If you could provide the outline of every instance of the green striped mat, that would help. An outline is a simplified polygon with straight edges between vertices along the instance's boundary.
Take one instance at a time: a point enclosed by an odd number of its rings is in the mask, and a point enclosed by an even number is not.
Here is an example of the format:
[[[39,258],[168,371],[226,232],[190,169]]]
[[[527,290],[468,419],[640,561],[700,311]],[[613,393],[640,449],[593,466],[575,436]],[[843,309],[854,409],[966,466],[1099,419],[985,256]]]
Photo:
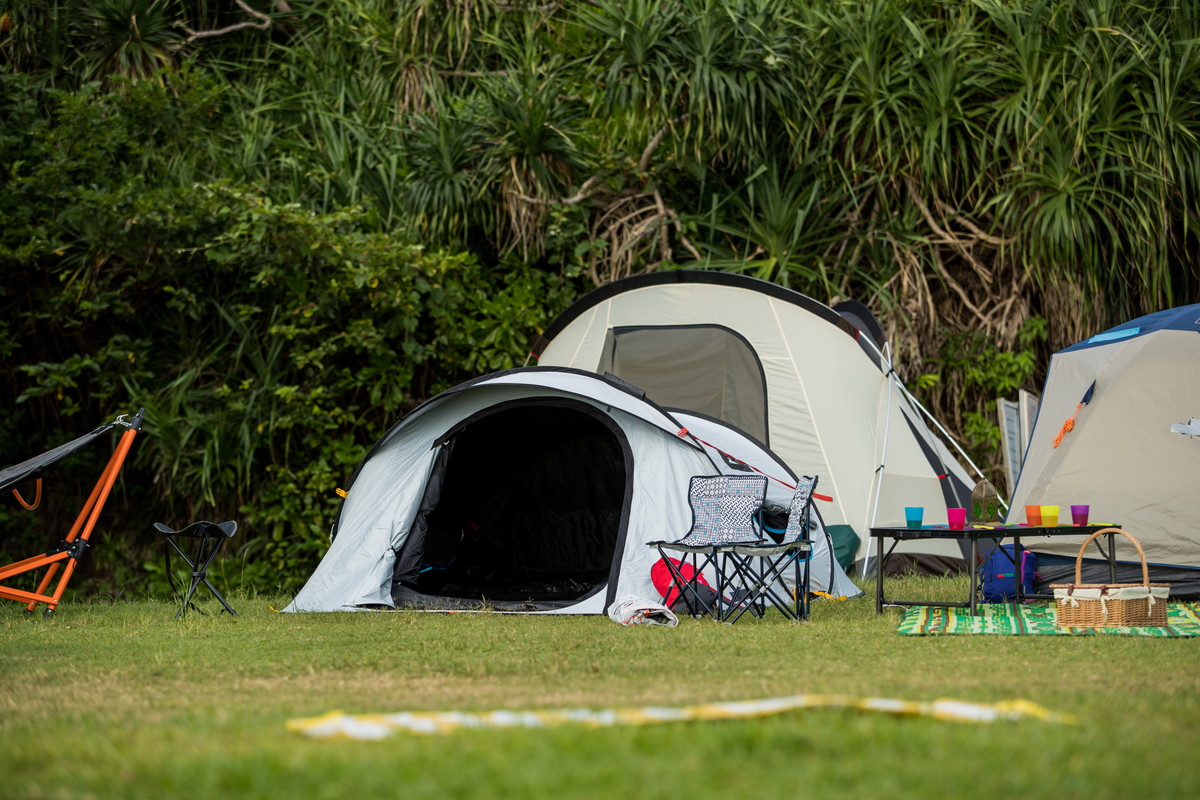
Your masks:
[[[1200,603],[1168,603],[1167,626],[1159,627],[1073,628],[1059,628],[1055,622],[1055,612],[1051,603],[1025,604],[1015,608],[1012,604],[980,604],[976,616],[971,616],[967,609],[926,607],[907,608],[898,628],[898,634],[905,635],[980,634],[1025,635],[1126,635],[1160,637],[1189,637],[1200,636]]]

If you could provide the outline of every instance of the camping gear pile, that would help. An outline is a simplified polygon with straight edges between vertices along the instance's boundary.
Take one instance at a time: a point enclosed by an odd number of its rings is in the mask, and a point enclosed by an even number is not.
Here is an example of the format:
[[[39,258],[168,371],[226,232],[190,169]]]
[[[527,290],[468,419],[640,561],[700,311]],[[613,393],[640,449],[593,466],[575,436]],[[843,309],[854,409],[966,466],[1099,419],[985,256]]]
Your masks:
[[[786,508],[799,475],[819,475],[822,488],[812,511],[811,590],[838,597],[859,595],[845,570],[872,571],[869,529],[911,507],[970,508],[973,480],[933,428],[940,427],[904,387],[891,366],[881,328],[864,306],[851,302],[831,307],[769,282],[722,272],[670,271],[617,280],[582,297],[550,325],[532,349],[539,365],[483,376],[444,392],[408,414],[379,440],[356,470],[334,525],[331,549],[286,611],[403,608],[604,614],[619,596],[663,600],[650,575],[658,555],[645,544],[689,530],[688,483],[693,476],[759,474],[768,478],[766,505]],[[1157,558],[1150,574],[1200,592],[1200,497],[1189,484],[1200,468],[1200,410],[1186,406],[1200,394],[1200,305],[1132,321],[1055,355],[1011,508],[1069,496],[1138,531]],[[962,543],[931,537],[905,543],[888,568],[946,573],[974,568]],[[1066,575],[1054,565],[1053,543],[1038,551],[1039,578],[1047,582]]]
[[[638,276],[603,287],[581,299],[551,325],[536,347],[539,365],[483,376],[446,391],[408,414],[379,440],[356,470],[334,525],[332,547],[286,611],[324,611],[365,608],[410,608],[604,614],[619,596],[660,599],[650,574],[658,555],[645,544],[689,529],[688,483],[695,475],[765,475],[767,505],[788,508],[799,474],[820,475],[822,489],[812,515],[811,589],[837,598],[860,595],[845,569],[869,567],[865,535],[878,509],[900,508],[913,497],[932,505],[964,506],[969,496],[967,474],[933,432],[881,353],[882,332],[865,307],[854,303],[834,309],[768,282],[731,274],[681,271]],[[966,567],[962,551],[931,542],[917,545],[909,556],[938,570]]]

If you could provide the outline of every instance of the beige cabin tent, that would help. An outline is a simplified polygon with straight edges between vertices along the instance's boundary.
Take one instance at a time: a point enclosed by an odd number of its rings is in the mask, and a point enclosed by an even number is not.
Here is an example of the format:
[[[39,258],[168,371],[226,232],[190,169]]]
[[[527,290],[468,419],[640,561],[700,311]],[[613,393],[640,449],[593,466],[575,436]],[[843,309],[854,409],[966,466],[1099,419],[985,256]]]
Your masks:
[[[943,522],[946,507],[966,507],[973,481],[940,438],[933,433],[926,417],[889,366],[880,328],[865,306],[853,302],[834,309],[799,293],[765,281],[729,273],[698,271],[670,271],[632,277],[603,286],[580,299],[552,323],[532,349],[539,365],[572,367],[616,376],[643,389],[659,406],[702,413],[729,423],[766,445],[797,474],[819,475],[821,492],[829,498],[816,504],[835,541],[839,562],[870,570],[869,527],[878,524],[903,524],[904,506],[925,505],[927,522]],[[903,568],[914,564],[939,572],[964,568],[963,551],[953,542],[931,540],[901,545],[889,563]]]

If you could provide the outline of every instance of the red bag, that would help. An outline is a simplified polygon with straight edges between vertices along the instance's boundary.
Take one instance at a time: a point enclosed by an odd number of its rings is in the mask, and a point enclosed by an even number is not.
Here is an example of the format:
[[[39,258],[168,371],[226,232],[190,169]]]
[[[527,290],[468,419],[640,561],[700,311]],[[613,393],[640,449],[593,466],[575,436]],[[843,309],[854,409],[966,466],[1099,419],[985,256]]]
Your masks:
[[[663,599],[664,605],[674,610],[674,606],[679,597],[679,592],[672,579],[672,574],[664,560],[660,559],[651,567],[651,579],[655,588]],[[702,574],[697,576],[693,566],[675,559],[671,557],[670,561],[684,578],[691,581],[695,575],[695,584],[698,588],[698,593],[702,600],[709,603],[717,597],[716,591],[709,585]],[[689,606],[695,603],[695,598],[688,598]],[[689,607],[688,612],[696,610]]]

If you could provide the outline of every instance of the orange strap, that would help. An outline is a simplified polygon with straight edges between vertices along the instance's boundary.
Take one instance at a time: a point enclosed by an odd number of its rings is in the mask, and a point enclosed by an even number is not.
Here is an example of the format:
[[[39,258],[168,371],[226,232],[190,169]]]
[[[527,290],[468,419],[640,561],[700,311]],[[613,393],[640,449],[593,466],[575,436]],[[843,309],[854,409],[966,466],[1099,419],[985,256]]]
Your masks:
[[[1084,404],[1082,402],[1077,405],[1074,413],[1063,424],[1059,432],[1053,441],[1053,447],[1057,448],[1065,435],[1073,430],[1076,416]]]
[[[28,503],[20,494],[17,489],[11,489],[12,493],[22,507],[28,510],[35,510],[40,504],[42,493],[42,478],[36,478],[35,498],[32,504]]]

